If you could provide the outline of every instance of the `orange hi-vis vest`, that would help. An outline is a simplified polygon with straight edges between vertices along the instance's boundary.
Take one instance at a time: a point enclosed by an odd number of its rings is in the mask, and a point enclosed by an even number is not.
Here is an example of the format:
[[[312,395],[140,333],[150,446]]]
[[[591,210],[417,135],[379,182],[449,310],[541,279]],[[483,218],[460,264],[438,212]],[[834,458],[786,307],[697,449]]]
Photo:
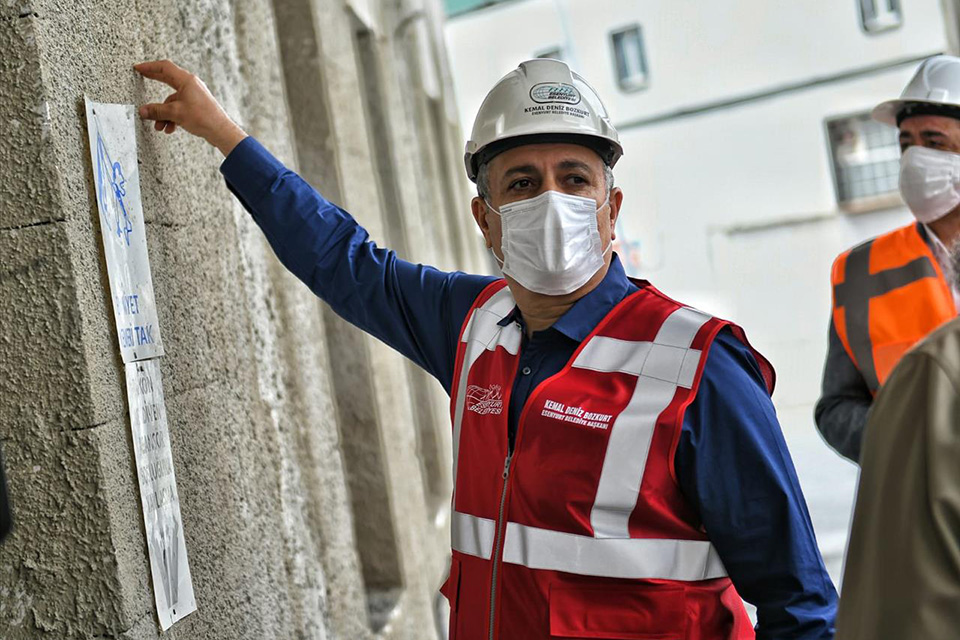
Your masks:
[[[708,352],[717,333],[726,326],[745,344],[746,339],[739,327],[674,302],[646,283],[614,307],[583,342],[562,370],[539,384],[529,397],[520,416],[513,451],[508,446],[508,406],[520,359],[522,330],[517,323],[499,323],[516,305],[503,279],[492,283],[478,296],[461,332],[451,398],[455,481],[451,524],[452,560],[450,575],[442,590],[451,605],[450,640],[650,639],[675,640],[748,640],[755,632],[716,549],[693,507],[678,485],[673,464],[685,411],[696,396]],[[771,392],[774,379],[772,367],[756,353]]]
[[[939,326],[957,315],[956,305],[943,273],[918,224],[911,224],[868,241],[840,255],[834,263],[832,271],[833,299],[833,323],[842,344],[863,377],[872,394],[876,394],[904,353],[915,344]]]

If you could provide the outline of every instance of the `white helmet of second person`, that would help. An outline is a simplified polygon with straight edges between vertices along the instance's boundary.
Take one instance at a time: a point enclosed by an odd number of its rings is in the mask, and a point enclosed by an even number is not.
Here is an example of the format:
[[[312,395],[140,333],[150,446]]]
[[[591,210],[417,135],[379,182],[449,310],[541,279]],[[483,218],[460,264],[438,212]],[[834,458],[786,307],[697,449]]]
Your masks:
[[[943,115],[960,119],[960,58],[946,55],[937,55],[923,61],[898,99],[885,101],[874,108],[872,118],[883,123],[898,127],[904,119],[913,115]]]
[[[464,161],[468,177],[476,182],[479,167],[501,152],[521,145],[548,142],[563,142],[586,146],[597,152],[606,165],[612,168],[623,154],[618,136],[596,91],[578,74],[561,61],[549,59],[527,60],[502,78],[488,93],[477,114],[470,139],[466,145]]]

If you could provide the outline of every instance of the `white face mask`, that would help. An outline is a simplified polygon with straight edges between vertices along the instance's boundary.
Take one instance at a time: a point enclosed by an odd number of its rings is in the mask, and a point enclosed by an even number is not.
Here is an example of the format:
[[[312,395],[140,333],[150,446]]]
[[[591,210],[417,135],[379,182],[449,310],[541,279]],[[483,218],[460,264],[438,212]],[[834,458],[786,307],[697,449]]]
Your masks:
[[[571,293],[583,285],[603,267],[605,255],[612,245],[602,248],[596,214],[609,203],[609,198],[598,208],[594,199],[565,194],[554,191],[547,191],[533,198],[510,203],[497,210],[487,203],[487,208],[501,216],[503,262],[498,257],[502,272],[530,291],[547,295],[562,295]]]
[[[926,224],[936,221],[960,205],[960,154],[926,148],[919,146],[910,146],[901,156],[900,191],[904,200],[919,222]]]

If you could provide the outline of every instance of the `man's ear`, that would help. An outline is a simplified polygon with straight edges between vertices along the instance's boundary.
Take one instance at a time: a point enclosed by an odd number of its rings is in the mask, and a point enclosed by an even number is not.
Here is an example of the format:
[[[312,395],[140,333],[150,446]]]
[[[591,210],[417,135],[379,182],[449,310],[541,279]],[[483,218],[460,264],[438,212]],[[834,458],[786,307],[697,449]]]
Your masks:
[[[471,202],[471,208],[473,216],[484,237],[487,250],[492,248],[492,242],[490,238],[489,226],[487,218],[489,211],[485,201],[479,197],[474,197]]]
[[[623,198],[623,191],[618,187],[614,187],[610,193],[609,204],[609,209],[611,236],[611,241],[616,239],[616,224],[622,204]]]

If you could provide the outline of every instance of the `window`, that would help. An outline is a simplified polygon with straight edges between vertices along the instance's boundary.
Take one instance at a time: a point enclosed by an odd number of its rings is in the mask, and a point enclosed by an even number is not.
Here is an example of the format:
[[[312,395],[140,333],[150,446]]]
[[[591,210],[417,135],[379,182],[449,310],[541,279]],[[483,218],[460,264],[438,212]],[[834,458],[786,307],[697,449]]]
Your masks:
[[[559,47],[552,47],[550,48],[544,49],[534,54],[534,58],[545,58],[559,60],[564,60],[563,49]]]
[[[868,112],[856,115],[828,120],[826,126],[830,147],[836,195],[840,208],[852,213],[896,206],[901,202],[898,193],[899,163],[900,154],[897,129],[872,120]]]
[[[648,81],[648,70],[642,29],[638,24],[613,32],[611,36],[619,87],[625,91],[636,91],[646,88]]]
[[[875,33],[898,28],[902,23],[902,16],[900,4],[900,0],[858,0],[860,10],[861,26],[866,33]]]

